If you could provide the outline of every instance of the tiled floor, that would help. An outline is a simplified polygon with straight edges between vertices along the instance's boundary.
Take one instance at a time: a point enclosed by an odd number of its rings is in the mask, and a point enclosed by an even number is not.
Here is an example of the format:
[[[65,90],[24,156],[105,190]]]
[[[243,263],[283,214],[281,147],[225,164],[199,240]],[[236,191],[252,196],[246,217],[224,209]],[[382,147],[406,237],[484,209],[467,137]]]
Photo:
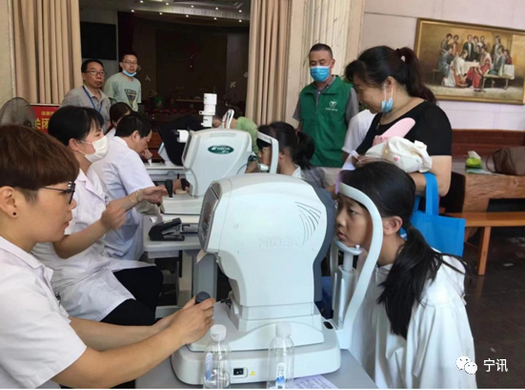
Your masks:
[[[493,229],[486,273],[483,277],[474,276],[470,284],[466,289],[467,310],[476,348],[476,361],[478,365],[477,379],[478,387],[483,388],[523,388],[525,384],[525,229],[518,228],[514,229]],[[496,366],[490,366],[490,372],[486,372],[488,367],[483,363],[488,359],[506,359],[507,372],[498,372]],[[474,249],[466,248],[464,259],[475,264],[477,254]],[[477,237],[473,237],[474,243]]]

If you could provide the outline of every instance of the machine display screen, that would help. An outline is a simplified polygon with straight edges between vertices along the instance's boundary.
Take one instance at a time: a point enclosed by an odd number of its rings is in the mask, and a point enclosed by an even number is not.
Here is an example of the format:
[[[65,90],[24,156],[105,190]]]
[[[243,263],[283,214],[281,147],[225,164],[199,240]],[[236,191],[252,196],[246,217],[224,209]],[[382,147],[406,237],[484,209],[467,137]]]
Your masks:
[[[192,136],[191,132],[190,132],[187,140],[185,148],[183,153],[182,160],[182,161],[184,165],[189,151],[192,138]]]
[[[209,231],[213,222],[213,215],[220,198],[221,192],[220,186],[216,182],[213,185],[209,187],[205,195],[201,211],[201,215],[199,223],[199,240],[202,248],[206,250],[207,245],[207,241],[210,231]]]

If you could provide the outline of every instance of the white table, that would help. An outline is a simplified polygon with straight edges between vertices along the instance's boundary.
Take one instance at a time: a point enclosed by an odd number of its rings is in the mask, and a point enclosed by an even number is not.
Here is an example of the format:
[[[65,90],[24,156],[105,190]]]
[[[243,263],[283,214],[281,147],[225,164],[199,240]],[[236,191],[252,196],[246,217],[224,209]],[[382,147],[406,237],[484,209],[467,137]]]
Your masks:
[[[341,351],[341,366],[339,370],[333,373],[322,375],[339,388],[378,388],[361,366],[348,351]],[[136,381],[136,388],[202,388],[202,386],[190,386],[180,381],[175,375],[172,368],[170,359],[169,358],[137,380]],[[266,382],[260,382],[251,384],[233,385],[232,388],[266,388]]]
[[[197,234],[187,234],[184,241],[152,241],[149,237],[148,233],[153,223],[149,217],[145,217],[144,222],[144,251],[147,253],[148,261],[153,261],[154,259],[176,257],[180,256],[182,250],[191,260],[191,279],[189,291],[190,298],[201,291],[207,292],[211,296],[216,298],[217,294],[217,266],[214,255],[205,255],[201,260],[197,262],[198,255],[200,251],[201,247]],[[164,221],[180,218],[182,223],[198,223],[199,219],[199,215],[163,215]],[[179,307],[170,307],[159,311],[159,313],[169,314],[169,312],[177,309]]]
[[[162,182],[169,179],[171,180],[175,180],[179,178],[184,177],[184,167],[180,166],[168,166],[164,163],[145,163],[145,166],[152,180],[153,181]]]

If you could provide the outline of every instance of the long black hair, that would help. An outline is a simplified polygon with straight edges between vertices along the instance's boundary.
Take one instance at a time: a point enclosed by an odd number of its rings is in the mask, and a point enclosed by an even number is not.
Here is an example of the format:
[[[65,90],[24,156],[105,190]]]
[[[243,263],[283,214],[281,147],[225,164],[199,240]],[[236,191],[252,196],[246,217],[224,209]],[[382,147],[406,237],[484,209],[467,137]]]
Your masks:
[[[352,171],[343,171],[340,176],[341,182],[359,190],[368,196],[376,206],[382,218],[386,218],[396,216],[402,219],[403,227],[407,234],[406,242],[399,251],[387,278],[381,285],[384,289],[377,301],[378,304],[384,304],[394,334],[402,336],[406,339],[412,312],[414,305],[421,303],[421,297],[427,280],[434,280],[441,265],[444,264],[461,273],[465,273],[445,261],[443,256],[449,256],[438,252],[429,246],[422,235],[409,221],[414,207],[416,187],[412,178],[406,173],[393,164],[383,161],[377,161],[365,164]],[[461,259],[466,271],[468,267]]]
[[[127,103],[121,102],[117,102],[111,106],[109,111],[110,119],[110,125],[108,129],[108,132],[113,129],[116,128],[113,124],[113,123],[117,123],[121,118],[130,113],[134,111],[132,109]]]
[[[430,102],[435,103],[436,99],[433,93],[426,87],[422,81],[421,68],[418,58],[412,50],[406,47],[395,50],[387,46],[378,46],[366,50],[359,55],[358,59],[348,64],[345,70],[345,75],[348,80],[353,81],[355,75],[368,85],[375,87],[380,87],[389,76],[394,78],[399,84],[404,86],[410,96],[421,98]]]
[[[292,158],[292,161],[296,164],[303,170],[308,170],[312,168],[311,164],[309,162],[315,152],[315,145],[313,139],[307,134],[303,132],[295,130],[292,125],[284,122],[274,122],[269,125],[263,125],[258,128],[258,131],[274,138],[278,140],[280,153],[285,151],[283,150],[288,150]],[[257,139],[257,145],[259,149],[268,146],[267,142]]]

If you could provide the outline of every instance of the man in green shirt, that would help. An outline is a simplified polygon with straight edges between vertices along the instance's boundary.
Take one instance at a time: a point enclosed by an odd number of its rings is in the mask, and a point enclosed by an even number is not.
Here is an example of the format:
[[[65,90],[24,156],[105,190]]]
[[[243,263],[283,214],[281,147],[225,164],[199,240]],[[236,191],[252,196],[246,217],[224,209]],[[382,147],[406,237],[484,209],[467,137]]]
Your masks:
[[[139,80],[135,78],[138,67],[138,63],[137,56],[131,52],[125,52],[121,57],[121,61],[119,64],[122,69],[122,72],[113,75],[107,80],[104,88],[104,92],[110,99],[112,103],[122,102],[128,104],[134,111],[138,111],[138,104],[141,103],[141,84]]]
[[[332,74],[335,62],[331,48],[327,45],[319,43],[313,46],[309,51],[310,73],[314,81],[301,91],[293,118],[299,121],[299,130],[305,132],[311,136],[315,143],[315,152],[310,162],[315,166],[322,167],[326,174],[327,185],[334,185],[336,177],[344,161],[342,151],[349,122],[351,118],[359,112],[357,95],[351,84],[342,81],[340,77]]]

